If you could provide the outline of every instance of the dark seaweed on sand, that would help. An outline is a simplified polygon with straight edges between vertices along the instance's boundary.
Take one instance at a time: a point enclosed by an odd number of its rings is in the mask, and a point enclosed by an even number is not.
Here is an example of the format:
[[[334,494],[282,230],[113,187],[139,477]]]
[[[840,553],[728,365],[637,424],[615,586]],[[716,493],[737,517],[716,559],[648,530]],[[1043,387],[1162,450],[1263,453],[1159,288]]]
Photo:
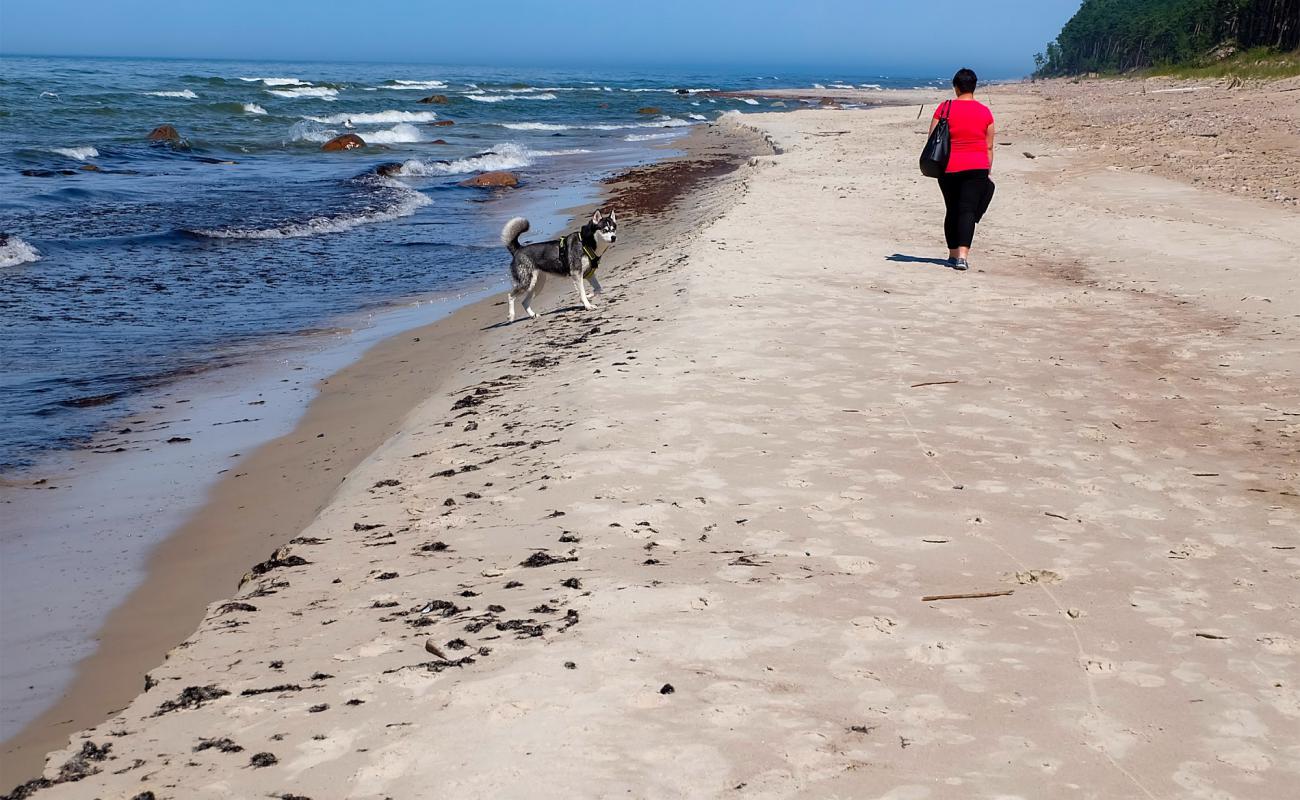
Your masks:
[[[202,686],[204,687],[191,686],[184,689],[175,700],[168,700],[161,704],[158,709],[152,716],[159,716],[176,710],[198,708],[206,702],[231,694],[230,692],[214,685]]]

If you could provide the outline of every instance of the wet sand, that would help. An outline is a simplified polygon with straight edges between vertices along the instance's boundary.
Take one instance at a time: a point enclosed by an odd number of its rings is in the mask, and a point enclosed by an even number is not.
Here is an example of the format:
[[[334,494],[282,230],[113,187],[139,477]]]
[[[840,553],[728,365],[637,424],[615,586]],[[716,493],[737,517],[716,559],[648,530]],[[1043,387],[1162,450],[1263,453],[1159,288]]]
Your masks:
[[[541,321],[501,326],[502,307],[478,306],[484,331],[386,443],[358,465],[291,545],[267,559],[229,601],[213,601],[197,630],[151,672],[151,688],[50,759],[40,797],[182,797],[648,796],[933,798],[955,796],[1284,798],[1300,772],[1300,634],[1295,587],[1300,506],[1300,302],[1295,211],[1120,167],[1064,136],[1043,140],[1031,122],[1044,100],[1006,90],[990,98],[999,117],[998,194],[966,274],[943,268],[938,191],[914,167],[927,122],[908,107],[745,116],[778,150],[704,182],[657,214],[631,215],[596,313],[576,310],[567,287],[547,294]]]

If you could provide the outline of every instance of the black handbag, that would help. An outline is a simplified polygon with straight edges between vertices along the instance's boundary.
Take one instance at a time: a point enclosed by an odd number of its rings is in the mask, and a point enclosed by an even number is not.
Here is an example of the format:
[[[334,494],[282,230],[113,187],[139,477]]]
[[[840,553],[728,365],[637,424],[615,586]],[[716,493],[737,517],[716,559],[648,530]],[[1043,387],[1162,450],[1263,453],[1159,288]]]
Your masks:
[[[945,173],[951,154],[951,143],[948,118],[951,101],[947,101],[943,107],[943,112],[933,130],[930,134],[920,157],[920,169],[923,175],[930,178],[939,178]]]

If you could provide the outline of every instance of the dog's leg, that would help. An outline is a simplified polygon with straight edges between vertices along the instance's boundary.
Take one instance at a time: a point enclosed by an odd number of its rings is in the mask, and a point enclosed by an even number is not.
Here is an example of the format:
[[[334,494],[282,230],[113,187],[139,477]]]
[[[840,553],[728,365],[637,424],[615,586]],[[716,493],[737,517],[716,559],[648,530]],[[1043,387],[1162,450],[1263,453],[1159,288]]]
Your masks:
[[[574,281],[582,303],[586,310],[593,310],[596,308],[591,303],[586,292],[585,280],[579,272],[575,277]]]
[[[596,274],[594,272],[588,279],[592,286],[594,294],[598,296],[603,293],[603,289],[597,278]]]
[[[515,319],[515,290],[513,287],[508,293],[508,322],[512,323]]]
[[[535,294],[540,294],[541,291],[545,284],[545,274],[539,271],[533,273],[532,279],[523,300],[523,307],[530,318],[534,319],[538,318],[538,314],[533,310],[531,304]]]

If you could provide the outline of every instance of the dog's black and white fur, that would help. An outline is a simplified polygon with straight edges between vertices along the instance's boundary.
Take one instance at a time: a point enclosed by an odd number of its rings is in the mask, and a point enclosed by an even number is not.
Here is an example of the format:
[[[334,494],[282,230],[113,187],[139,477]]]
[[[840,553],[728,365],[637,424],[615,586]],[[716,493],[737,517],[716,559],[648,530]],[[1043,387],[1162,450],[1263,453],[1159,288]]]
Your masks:
[[[547,275],[568,276],[574,283],[584,308],[594,310],[586,290],[586,282],[590,282],[595,294],[600,294],[602,289],[593,269],[607,250],[616,242],[617,222],[615,213],[605,215],[598,209],[589,222],[578,231],[571,233],[556,241],[522,245],[518,238],[529,229],[529,221],[523,218],[512,218],[502,229],[501,240],[512,255],[511,272],[513,284],[508,296],[508,320],[514,322],[516,298],[522,296],[523,309],[532,319],[538,316],[531,307],[532,298],[542,291]]]

